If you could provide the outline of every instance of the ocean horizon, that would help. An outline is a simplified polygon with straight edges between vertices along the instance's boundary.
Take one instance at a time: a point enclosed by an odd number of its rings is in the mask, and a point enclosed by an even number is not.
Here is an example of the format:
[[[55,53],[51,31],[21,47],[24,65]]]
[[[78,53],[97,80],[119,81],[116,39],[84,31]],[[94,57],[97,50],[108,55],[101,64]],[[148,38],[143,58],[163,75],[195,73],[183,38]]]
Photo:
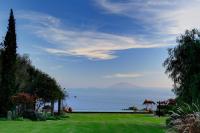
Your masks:
[[[144,100],[147,99],[152,100],[156,103],[159,101],[167,100],[167,99],[175,97],[173,93],[170,89],[154,89],[150,88],[148,89],[144,88],[130,89],[122,89],[116,88],[118,89],[111,88],[113,89],[108,89],[102,88],[104,89],[96,88],[78,88],[74,89],[67,89],[68,95],[69,95],[63,102],[64,106],[68,106],[72,107],[73,111],[77,111],[106,112],[119,112],[117,111],[123,112],[128,110],[124,110],[122,109],[126,109],[131,106],[135,106],[139,109],[142,109],[146,107],[143,104]],[[153,108],[154,109],[156,108],[156,104]]]

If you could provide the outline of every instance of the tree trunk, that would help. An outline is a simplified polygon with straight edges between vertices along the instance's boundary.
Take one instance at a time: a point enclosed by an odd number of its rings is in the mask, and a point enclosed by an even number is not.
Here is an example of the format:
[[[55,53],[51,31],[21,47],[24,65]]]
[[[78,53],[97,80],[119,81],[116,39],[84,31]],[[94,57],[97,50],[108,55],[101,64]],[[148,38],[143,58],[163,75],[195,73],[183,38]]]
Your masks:
[[[61,113],[61,99],[59,99],[58,102],[58,115],[62,114]]]
[[[54,113],[54,101],[52,99],[51,104],[51,114],[53,117]]]
[[[34,101],[32,107],[33,110],[36,111],[36,101]]]

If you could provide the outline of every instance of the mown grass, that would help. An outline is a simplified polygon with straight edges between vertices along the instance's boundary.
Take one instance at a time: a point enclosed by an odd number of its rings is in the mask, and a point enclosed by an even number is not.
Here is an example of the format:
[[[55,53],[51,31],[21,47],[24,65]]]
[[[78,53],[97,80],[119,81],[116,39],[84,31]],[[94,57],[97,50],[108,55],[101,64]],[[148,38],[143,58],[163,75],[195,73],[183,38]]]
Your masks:
[[[150,115],[136,114],[83,114],[79,113],[81,114],[69,114],[69,118],[67,118],[60,120],[55,121],[52,120],[40,122],[34,122],[26,120],[22,121],[6,121],[0,120],[0,133],[164,133],[165,131],[165,122],[166,118],[162,118],[154,117]]]

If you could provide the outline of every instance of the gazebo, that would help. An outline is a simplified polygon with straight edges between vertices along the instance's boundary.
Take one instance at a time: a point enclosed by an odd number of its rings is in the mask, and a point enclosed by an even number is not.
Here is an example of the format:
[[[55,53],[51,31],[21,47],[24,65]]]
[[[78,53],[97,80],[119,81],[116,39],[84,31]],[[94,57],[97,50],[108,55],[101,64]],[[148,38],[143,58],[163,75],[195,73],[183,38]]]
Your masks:
[[[146,110],[152,110],[153,106],[154,104],[155,106],[155,102],[151,100],[145,99],[145,102],[144,100],[143,105],[146,105]],[[150,106],[150,107],[149,108],[149,106]]]

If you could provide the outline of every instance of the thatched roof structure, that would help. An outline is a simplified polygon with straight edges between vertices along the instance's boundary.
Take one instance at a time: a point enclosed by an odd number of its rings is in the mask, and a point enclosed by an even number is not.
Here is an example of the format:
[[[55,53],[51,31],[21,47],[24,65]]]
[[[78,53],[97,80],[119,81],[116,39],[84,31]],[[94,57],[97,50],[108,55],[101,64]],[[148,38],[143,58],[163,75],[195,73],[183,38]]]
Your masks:
[[[11,97],[12,102],[16,104],[22,104],[23,103],[24,104],[29,103],[33,103],[34,102],[36,97],[31,95],[27,93],[17,93],[16,95]]]
[[[155,104],[155,102],[154,101],[145,99],[146,100],[142,103],[145,105],[150,104]]]

